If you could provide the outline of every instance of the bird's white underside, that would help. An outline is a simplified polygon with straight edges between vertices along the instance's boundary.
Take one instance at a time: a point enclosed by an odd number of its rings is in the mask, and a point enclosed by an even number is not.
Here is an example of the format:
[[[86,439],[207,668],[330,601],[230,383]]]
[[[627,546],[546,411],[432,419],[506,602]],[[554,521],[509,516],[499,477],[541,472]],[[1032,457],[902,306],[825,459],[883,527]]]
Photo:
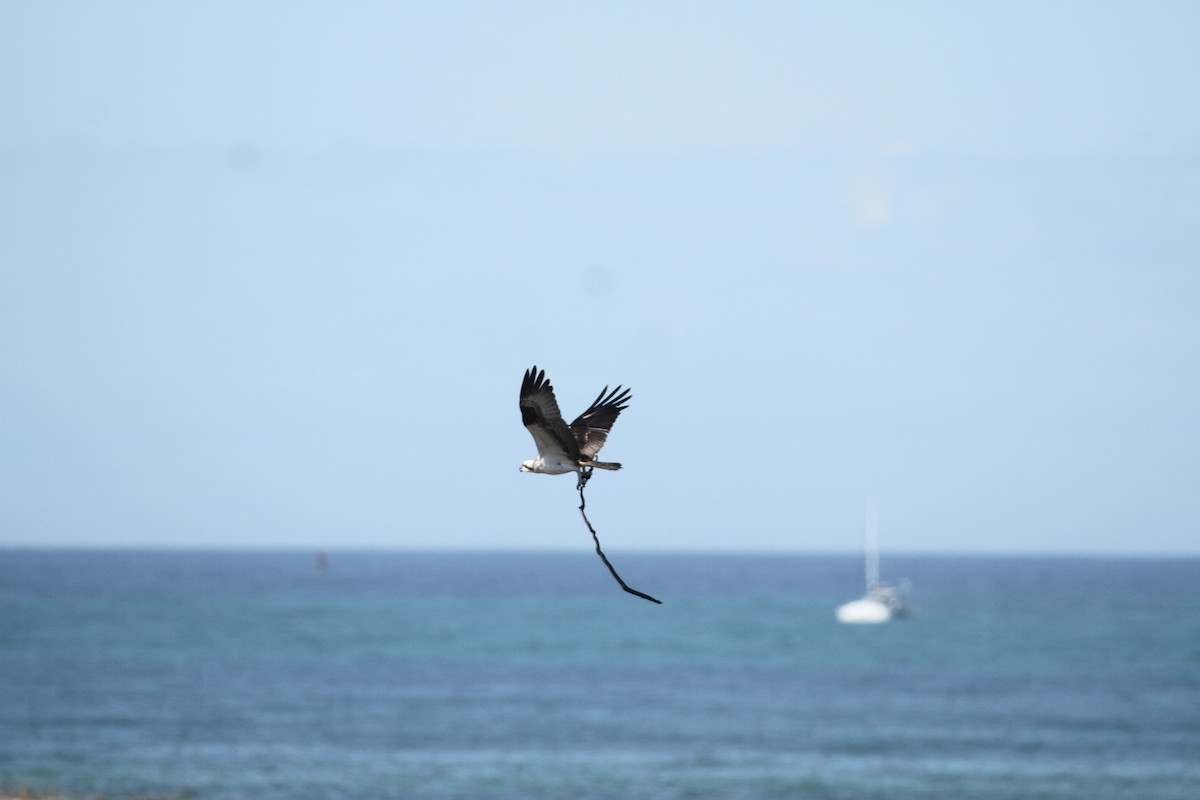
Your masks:
[[[540,455],[536,458],[522,462],[521,471],[557,475],[580,470],[579,466],[572,462],[563,458],[545,457]]]

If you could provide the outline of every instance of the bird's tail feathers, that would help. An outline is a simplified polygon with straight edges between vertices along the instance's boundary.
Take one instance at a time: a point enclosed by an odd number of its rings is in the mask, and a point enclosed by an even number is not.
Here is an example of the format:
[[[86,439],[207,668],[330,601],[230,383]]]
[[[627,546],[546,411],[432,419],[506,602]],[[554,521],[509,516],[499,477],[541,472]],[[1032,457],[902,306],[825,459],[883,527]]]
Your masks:
[[[620,463],[614,462],[586,461],[580,462],[581,466],[601,469],[613,471],[619,470],[623,467]]]

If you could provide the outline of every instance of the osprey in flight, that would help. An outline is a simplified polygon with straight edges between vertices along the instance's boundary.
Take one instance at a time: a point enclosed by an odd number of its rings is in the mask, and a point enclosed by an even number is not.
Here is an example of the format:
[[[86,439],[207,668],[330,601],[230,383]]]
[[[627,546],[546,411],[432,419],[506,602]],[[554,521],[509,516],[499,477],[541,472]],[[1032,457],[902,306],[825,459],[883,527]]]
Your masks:
[[[620,386],[610,392],[606,385],[591,406],[568,425],[563,419],[556,400],[553,388],[543,372],[534,367],[525,372],[519,400],[523,423],[531,434],[538,448],[538,456],[521,464],[520,471],[558,475],[573,471],[579,473],[579,489],[585,484],[593,468],[618,471],[622,464],[593,460],[605,443],[607,436],[621,411],[627,407],[631,391]]]

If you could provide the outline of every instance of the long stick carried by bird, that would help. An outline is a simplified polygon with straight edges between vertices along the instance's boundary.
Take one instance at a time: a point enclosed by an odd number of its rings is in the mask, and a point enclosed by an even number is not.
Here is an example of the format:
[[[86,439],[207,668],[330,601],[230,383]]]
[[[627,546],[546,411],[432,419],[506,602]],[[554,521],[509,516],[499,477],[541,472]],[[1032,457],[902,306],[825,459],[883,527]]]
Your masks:
[[[660,600],[632,588],[625,583],[602,551],[598,537],[585,512],[584,488],[596,468],[612,471],[621,469],[620,463],[595,460],[620,412],[627,407],[631,391],[620,386],[610,392],[606,385],[592,404],[569,425],[562,418],[551,383],[545,378],[545,373],[535,366],[524,373],[519,402],[523,423],[532,436],[538,449],[538,456],[521,464],[519,471],[556,475],[574,472],[578,474],[577,488],[581,499],[579,510],[594,540],[597,553],[624,591],[660,605]]]

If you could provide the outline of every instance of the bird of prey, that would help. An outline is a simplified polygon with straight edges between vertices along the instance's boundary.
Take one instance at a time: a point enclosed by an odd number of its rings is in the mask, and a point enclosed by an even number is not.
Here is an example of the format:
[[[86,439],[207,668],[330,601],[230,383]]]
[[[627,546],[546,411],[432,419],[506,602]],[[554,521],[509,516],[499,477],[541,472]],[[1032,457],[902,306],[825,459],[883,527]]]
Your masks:
[[[619,470],[622,464],[595,460],[620,412],[627,407],[631,391],[620,386],[610,391],[607,385],[588,408],[568,425],[561,415],[551,383],[545,377],[545,373],[535,366],[524,373],[519,402],[523,424],[530,432],[538,449],[538,457],[522,462],[519,471],[558,475],[574,471],[579,475],[577,488],[582,488],[590,476],[592,468]]]
[[[603,552],[598,537],[585,512],[584,488],[594,469],[619,470],[621,463],[595,461],[621,411],[626,409],[631,391],[620,386],[610,392],[606,385],[592,404],[569,425],[562,418],[552,386],[536,365],[524,373],[519,400],[523,423],[532,435],[539,452],[536,458],[522,462],[519,471],[552,474],[578,473],[577,489],[580,495],[580,512],[594,540],[596,551],[614,578],[624,591],[660,605],[660,600],[630,587],[622,579]]]

